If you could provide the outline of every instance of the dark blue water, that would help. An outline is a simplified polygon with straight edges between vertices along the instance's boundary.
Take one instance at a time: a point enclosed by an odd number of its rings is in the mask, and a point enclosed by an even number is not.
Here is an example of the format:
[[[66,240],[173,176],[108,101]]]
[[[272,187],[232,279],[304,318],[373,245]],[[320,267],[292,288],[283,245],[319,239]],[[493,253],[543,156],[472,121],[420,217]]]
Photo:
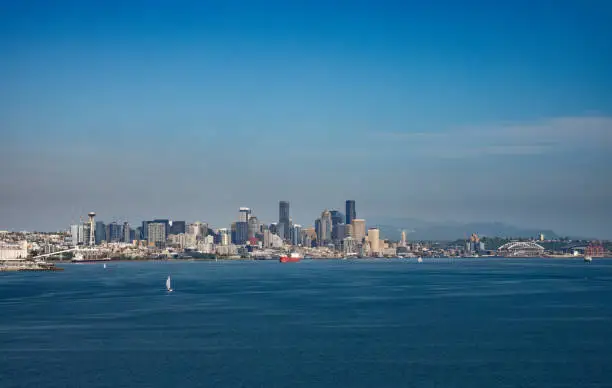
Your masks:
[[[577,260],[470,260],[440,260],[418,264],[414,261],[304,261],[293,265],[274,262],[174,262],[112,263],[106,271],[99,265],[66,265],[63,273],[0,273],[0,387],[405,387],[409,386],[442,387],[556,386],[561,387],[612,386],[612,260],[596,260],[589,265]],[[165,277],[172,273],[176,292],[168,295],[164,290]]]

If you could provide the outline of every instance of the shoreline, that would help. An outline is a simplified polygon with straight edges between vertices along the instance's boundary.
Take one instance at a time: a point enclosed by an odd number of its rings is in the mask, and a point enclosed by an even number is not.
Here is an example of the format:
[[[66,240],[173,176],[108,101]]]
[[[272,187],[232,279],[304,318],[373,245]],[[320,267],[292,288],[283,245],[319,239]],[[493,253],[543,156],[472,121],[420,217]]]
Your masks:
[[[216,259],[188,258],[183,259],[169,258],[164,259],[156,258],[122,259],[101,260],[97,261],[75,262],[67,260],[65,261],[53,261],[52,264],[90,264],[113,263],[146,262],[203,262],[226,261],[279,261],[275,258],[237,258],[224,257]],[[547,259],[584,261],[584,256],[542,256],[520,257],[487,256],[485,257],[461,257],[457,256],[443,257],[430,257],[422,256],[422,260],[449,259],[463,260],[474,259],[482,260],[493,259]],[[361,257],[357,258],[327,257],[310,257],[303,259],[307,261],[312,260],[354,260],[352,261],[367,260],[374,261],[378,260],[382,261],[393,260],[417,260],[417,257]],[[612,259],[612,256],[604,256],[602,257],[593,257],[593,260]]]

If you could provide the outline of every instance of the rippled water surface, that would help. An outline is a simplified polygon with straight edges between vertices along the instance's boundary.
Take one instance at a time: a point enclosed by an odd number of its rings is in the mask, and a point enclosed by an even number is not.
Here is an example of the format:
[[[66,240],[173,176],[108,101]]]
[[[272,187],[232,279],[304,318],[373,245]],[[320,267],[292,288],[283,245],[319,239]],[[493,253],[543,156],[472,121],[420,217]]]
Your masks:
[[[101,264],[66,265],[62,273],[0,273],[0,387],[403,387],[412,386],[435,387],[552,386],[567,387],[612,386],[612,260],[596,260],[588,265],[579,260],[527,259],[507,260],[469,259],[459,260],[439,259],[417,264],[415,260],[347,261],[308,260],[292,264],[259,261],[239,262],[115,262],[105,270]],[[165,278],[171,274],[176,292],[169,294],[164,290]]]

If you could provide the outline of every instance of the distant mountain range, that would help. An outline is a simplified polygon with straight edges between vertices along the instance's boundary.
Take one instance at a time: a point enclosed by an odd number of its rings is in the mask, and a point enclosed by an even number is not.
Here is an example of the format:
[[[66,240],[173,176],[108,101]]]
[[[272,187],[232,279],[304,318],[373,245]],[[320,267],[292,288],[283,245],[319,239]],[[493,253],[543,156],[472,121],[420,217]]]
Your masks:
[[[482,237],[537,237],[540,233],[544,234],[546,238],[555,238],[559,237],[554,231],[546,229],[535,229],[518,227],[499,222],[484,222],[462,223],[453,222],[443,223],[430,222],[417,219],[407,218],[375,217],[367,220],[369,226],[374,226],[378,227],[382,238],[394,240],[399,240],[401,235],[401,230],[406,230],[408,240],[438,240],[451,241],[468,238],[473,232]]]

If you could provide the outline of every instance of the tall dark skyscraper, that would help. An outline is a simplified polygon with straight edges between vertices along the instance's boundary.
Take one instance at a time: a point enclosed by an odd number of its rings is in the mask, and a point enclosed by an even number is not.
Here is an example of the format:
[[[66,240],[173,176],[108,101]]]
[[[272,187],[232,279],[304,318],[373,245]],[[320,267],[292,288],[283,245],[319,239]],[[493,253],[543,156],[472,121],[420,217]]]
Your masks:
[[[335,225],[344,223],[345,219],[345,216],[340,211],[336,210],[332,210],[330,211],[332,220],[332,225]]]
[[[346,203],[346,224],[351,224],[352,222],[356,217],[355,201],[353,200],[347,200]]]
[[[148,224],[152,222],[150,221],[142,221],[141,232],[140,236],[139,238],[143,240],[148,240]]]
[[[248,223],[246,222],[238,221],[240,222],[236,222],[236,244],[245,244],[248,240]]]
[[[95,232],[95,243],[99,245],[102,241],[106,241],[106,227],[103,221],[96,221]]]
[[[184,234],[186,229],[186,225],[185,221],[172,221],[172,226],[171,224],[169,234],[173,235]]]
[[[123,229],[122,225],[117,224],[117,222],[113,222],[107,225],[106,226],[107,230],[106,231],[106,237],[108,242],[121,242],[123,237]]]
[[[287,239],[290,235],[289,230],[290,232],[290,206],[289,202],[285,201],[279,201],[279,227],[283,228],[282,234],[283,238]]]

